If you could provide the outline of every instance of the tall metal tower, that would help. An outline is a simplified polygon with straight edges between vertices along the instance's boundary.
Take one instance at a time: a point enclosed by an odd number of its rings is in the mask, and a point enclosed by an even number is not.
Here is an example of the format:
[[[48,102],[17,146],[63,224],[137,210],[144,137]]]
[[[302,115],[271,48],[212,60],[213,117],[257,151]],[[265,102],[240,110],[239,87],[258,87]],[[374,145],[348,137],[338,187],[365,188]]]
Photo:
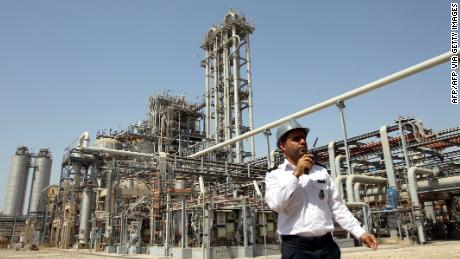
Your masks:
[[[245,133],[246,132],[253,129],[253,98],[251,74],[250,43],[250,34],[256,29],[247,21],[245,17],[232,10],[225,16],[222,24],[218,26],[212,26],[205,36],[201,46],[205,51],[206,56],[201,65],[205,68],[205,123],[206,139],[215,143],[219,143]],[[249,138],[250,153],[244,152],[243,143],[238,141],[232,148],[233,155],[227,156],[227,161],[243,162],[244,158],[248,156],[255,159],[255,151],[254,138]]]

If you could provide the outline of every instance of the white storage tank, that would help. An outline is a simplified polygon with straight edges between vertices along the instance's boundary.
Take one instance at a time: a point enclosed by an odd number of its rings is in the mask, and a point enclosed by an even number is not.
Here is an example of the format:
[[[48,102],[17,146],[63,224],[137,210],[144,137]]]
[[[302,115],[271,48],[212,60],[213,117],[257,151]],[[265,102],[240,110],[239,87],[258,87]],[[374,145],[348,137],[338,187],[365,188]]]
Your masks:
[[[5,196],[4,205],[4,214],[9,215],[22,215],[23,208],[26,189],[31,158],[28,148],[24,146],[20,146],[12,157],[10,171],[7,188]]]
[[[122,145],[120,142],[112,138],[106,137],[100,137],[96,139],[94,143],[94,147],[100,148],[113,149],[117,150],[121,150],[123,146]]]
[[[33,177],[30,195],[28,213],[34,213],[38,212],[38,207],[42,190],[49,185],[51,172],[52,160],[51,155],[49,150],[43,147],[38,153],[34,163]]]

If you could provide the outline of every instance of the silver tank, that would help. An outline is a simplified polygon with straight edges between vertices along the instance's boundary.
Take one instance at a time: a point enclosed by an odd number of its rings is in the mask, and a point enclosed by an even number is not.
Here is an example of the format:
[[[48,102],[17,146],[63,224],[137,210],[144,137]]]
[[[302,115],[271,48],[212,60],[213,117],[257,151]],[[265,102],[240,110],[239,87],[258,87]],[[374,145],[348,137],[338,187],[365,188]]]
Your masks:
[[[94,147],[111,149],[120,150],[121,150],[123,146],[122,145],[120,142],[112,138],[104,137],[100,137],[96,139],[94,143]]]
[[[12,157],[10,171],[7,188],[5,196],[4,205],[4,214],[9,215],[22,215],[22,213],[24,202],[24,198],[27,185],[28,176],[31,158],[28,148],[24,146],[20,146]]]
[[[80,244],[87,244],[89,239],[91,225],[90,224],[92,207],[93,197],[93,193],[91,189],[86,188],[82,193],[82,198],[80,212],[80,221],[78,239]]]
[[[29,214],[32,213],[38,212],[38,207],[42,190],[49,185],[51,172],[52,159],[49,150],[44,148],[39,151],[35,160],[34,165],[33,177],[30,195],[29,206],[29,211],[28,209]]]

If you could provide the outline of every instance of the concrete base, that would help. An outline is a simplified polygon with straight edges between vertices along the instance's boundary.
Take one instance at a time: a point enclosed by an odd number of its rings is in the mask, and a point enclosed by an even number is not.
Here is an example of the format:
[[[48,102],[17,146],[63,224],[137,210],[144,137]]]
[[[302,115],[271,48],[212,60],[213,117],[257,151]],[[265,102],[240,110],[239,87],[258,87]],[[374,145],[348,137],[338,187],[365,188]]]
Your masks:
[[[128,248],[125,246],[118,246],[117,249],[117,254],[128,254]]]
[[[267,255],[279,255],[281,252],[281,245],[279,245],[267,244],[266,256]],[[254,256],[265,256],[265,248],[264,244],[258,244],[254,245]]]
[[[144,247],[129,247],[128,250],[128,254],[146,254],[147,249]]]
[[[165,256],[165,250],[163,246],[152,246],[147,248],[147,252],[149,255],[158,256]]]
[[[243,247],[228,247],[220,246],[218,247],[212,247],[211,250],[211,259],[231,258],[252,257],[254,256],[253,246]]]
[[[112,253],[116,253],[117,251],[117,246],[108,246],[105,248],[105,252],[110,253],[108,254]]]
[[[191,259],[192,257],[192,248],[171,248],[172,258],[183,259]]]

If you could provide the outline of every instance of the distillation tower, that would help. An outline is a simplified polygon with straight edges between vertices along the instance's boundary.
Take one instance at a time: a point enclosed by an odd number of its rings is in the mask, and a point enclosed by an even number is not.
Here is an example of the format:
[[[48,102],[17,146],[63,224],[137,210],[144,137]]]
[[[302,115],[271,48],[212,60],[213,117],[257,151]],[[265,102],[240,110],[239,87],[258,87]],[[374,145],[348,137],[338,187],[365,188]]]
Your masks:
[[[250,36],[255,28],[245,17],[231,10],[225,17],[221,25],[211,27],[205,36],[201,46],[205,51],[205,59],[201,62],[205,70],[205,124],[206,138],[211,145],[233,138],[253,129],[253,97],[251,71]],[[227,161],[241,163],[245,157],[255,158],[255,150],[254,139],[250,137],[249,152],[244,152],[243,142],[238,142],[227,153],[232,155],[226,157]]]

